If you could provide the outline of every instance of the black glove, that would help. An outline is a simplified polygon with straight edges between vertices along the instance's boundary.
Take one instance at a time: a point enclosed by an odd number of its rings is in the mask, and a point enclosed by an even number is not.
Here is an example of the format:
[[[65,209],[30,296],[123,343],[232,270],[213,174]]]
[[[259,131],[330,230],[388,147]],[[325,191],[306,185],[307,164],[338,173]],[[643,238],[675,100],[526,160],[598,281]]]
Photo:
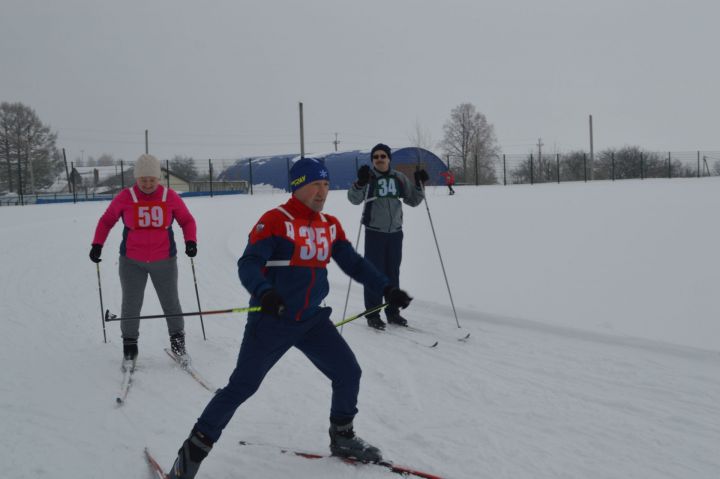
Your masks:
[[[186,245],[185,252],[188,257],[192,258],[196,256],[197,254],[197,244],[195,241],[189,240],[191,241],[186,241]]]
[[[261,311],[262,313],[274,316],[279,317],[284,313],[285,309],[285,304],[282,298],[274,289],[270,289],[263,294],[261,298]]]
[[[405,291],[398,288],[394,286],[387,286],[384,291],[384,293],[386,300],[389,304],[389,306],[401,309],[408,307],[413,298],[408,295]]]
[[[419,169],[421,170],[416,170],[414,173],[414,178],[416,186],[420,187],[422,183],[423,184],[429,180],[429,176],[427,172],[423,169]]]
[[[98,263],[102,261],[100,258],[102,249],[103,246],[99,244],[92,244],[92,246],[91,250],[89,254],[90,259],[95,263]]]
[[[370,169],[369,165],[363,165],[358,169],[357,174],[357,179],[356,183],[358,187],[363,187],[369,182],[371,173],[370,174]]]

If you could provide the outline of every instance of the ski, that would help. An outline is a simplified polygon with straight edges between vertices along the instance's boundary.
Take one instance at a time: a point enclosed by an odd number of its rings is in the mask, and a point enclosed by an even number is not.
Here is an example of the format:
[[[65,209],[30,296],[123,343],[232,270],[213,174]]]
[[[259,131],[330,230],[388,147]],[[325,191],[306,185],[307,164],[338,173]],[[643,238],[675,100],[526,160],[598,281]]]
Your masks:
[[[434,348],[438,346],[438,341],[433,339],[432,343],[419,341],[395,331],[389,327],[387,325],[385,330],[379,330],[375,328],[371,328],[377,332],[381,334],[388,334],[397,337],[401,338],[415,344],[425,347],[430,348]],[[394,326],[391,328],[404,329],[408,329],[409,331],[413,331],[406,327],[398,326]],[[420,332],[419,330],[414,332]]]
[[[406,326],[404,327],[410,331],[432,335],[435,333],[431,333],[428,331],[412,326]],[[468,333],[460,337],[455,337],[456,340],[462,342],[467,342],[471,335],[471,333]]]
[[[191,364],[188,360],[182,358],[177,355],[171,350],[168,348],[163,349],[173,361],[179,365],[181,369],[188,373],[191,377],[203,387],[212,393],[216,393],[218,389],[213,386],[204,378],[197,371]]]
[[[270,444],[256,443],[244,441],[239,441],[239,444],[245,446],[260,446],[273,448],[284,454],[292,455],[308,459],[321,459],[332,458],[340,460],[347,464],[359,466],[371,466],[382,467],[392,472],[405,476],[413,476],[428,479],[444,479],[440,476],[408,467],[395,464],[391,461],[384,460],[379,462],[364,462],[356,459],[330,455],[331,454],[322,454],[306,452],[283,447]]]
[[[159,464],[150,453],[148,448],[146,447],[144,451],[146,459],[153,473],[153,476],[158,479],[168,479],[168,477],[163,470]]]
[[[133,382],[133,375],[135,370],[136,364],[136,359],[128,360],[123,360],[121,368],[123,373],[123,375],[120,392],[116,398],[116,403],[120,406],[124,404],[128,395],[131,386]]]

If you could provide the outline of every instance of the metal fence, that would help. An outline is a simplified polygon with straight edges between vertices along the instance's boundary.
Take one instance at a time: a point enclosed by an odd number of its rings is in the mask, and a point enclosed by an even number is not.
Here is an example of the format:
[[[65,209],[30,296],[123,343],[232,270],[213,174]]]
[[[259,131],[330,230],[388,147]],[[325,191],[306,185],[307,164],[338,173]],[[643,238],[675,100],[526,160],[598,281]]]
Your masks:
[[[609,180],[660,178],[680,178],[714,176],[720,176],[720,151],[653,152],[630,148],[615,150],[607,150],[591,156],[585,152],[576,152],[564,154],[503,154],[493,159],[482,161],[475,160],[466,162],[465,167],[452,165],[460,183],[477,185],[488,184],[500,184],[504,185]]]
[[[613,181],[626,179],[677,178],[720,176],[720,151],[651,152],[633,148],[602,151],[592,157],[587,152],[575,152],[563,154],[524,154],[504,155],[485,161],[467,161],[464,169],[452,164],[459,184],[502,184],[500,185],[600,181]],[[259,163],[249,160],[212,159],[174,164],[164,160],[162,183],[185,196],[210,196],[232,194],[252,194],[260,189],[274,189],[265,182],[258,182],[254,170]],[[77,167],[71,163],[68,169],[49,191],[31,193],[13,192],[0,195],[0,206],[66,202],[80,202],[112,199],[118,192],[134,183],[133,163],[120,161],[116,165],[84,167]],[[225,180],[223,173],[241,164],[245,166],[231,181]],[[441,178],[432,178],[434,184],[443,184]]]

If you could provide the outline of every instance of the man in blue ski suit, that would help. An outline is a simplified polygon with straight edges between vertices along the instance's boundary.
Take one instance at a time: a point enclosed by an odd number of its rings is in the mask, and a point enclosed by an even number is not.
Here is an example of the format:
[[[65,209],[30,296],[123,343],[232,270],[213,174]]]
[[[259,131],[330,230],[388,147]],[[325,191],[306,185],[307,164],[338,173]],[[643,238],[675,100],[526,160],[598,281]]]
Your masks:
[[[372,462],[382,460],[380,450],[354,435],[353,419],[356,414],[361,370],[352,351],[330,320],[331,308],[320,306],[329,291],[326,267],[331,257],[346,274],[383,295],[393,307],[406,308],[412,299],[406,292],[390,284],[389,280],[368,262],[356,253],[336,217],[321,213],[329,190],[329,175],[322,160],[303,158],[295,162],[290,171],[292,196],[288,202],[265,213],[250,231],[248,244],[238,263],[239,279],[251,295],[250,306],[259,306],[262,310],[249,314],[236,366],[227,385],[212,398],[181,447],[168,477],[172,479],[191,479],[195,477],[201,462],[207,455],[238,407],[257,391],[266,374],[291,347],[296,347],[321,371],[332,381],[332,397],[330,415],[331,454]]]

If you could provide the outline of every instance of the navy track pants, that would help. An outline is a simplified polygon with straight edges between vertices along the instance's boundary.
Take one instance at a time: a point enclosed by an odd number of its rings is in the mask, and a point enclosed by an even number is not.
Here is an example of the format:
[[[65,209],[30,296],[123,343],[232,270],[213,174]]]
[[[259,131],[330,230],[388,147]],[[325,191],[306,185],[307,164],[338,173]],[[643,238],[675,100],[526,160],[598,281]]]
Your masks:
[[[306,321],[285,320],[258,314],[249,317],[235,368],[230,377],[228,384],[217,393],[208,404],[194,427],[214,441],[218,440],[222,432],[240,405],[257,391],[265,376],[280,358],[292,347],[296,347],[324,374],[332,381],[332,396],[330,417],[339,421],[350,421],[356,414],[361,370],[353,352],[329,319],[331,308],[322,308],[319,314]]]
[[[396,287],[400,287],[400,266],[402,258],[402,252],[403,232],[387,233],[373,231],[366,228],[365,233],[365,248],[364,257],[389,279],[389,284]],[[382,295],[366,287],[364,291],[365,308],[368,309],[381,305],[384,301]],[[385,311],[386,315],[396,314],[400,311],[396,308],[387,307]]]

